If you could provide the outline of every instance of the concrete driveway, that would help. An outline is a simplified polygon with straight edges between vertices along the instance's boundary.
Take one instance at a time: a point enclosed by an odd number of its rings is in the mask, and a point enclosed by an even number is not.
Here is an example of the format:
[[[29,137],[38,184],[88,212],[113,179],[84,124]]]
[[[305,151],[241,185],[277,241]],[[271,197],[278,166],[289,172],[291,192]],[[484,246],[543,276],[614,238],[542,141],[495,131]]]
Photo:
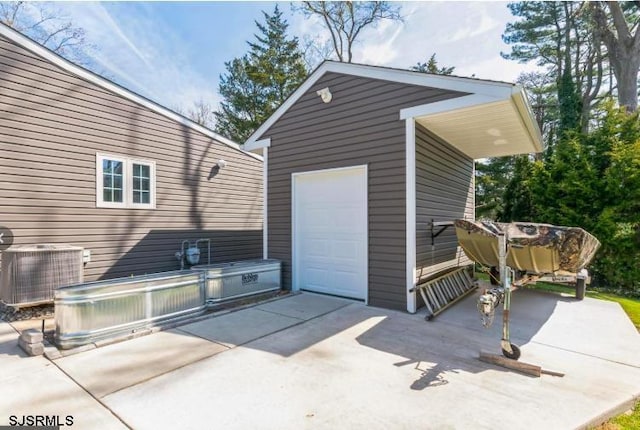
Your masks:
[[[341,428],[510,429],[577,429],[629,405],[640,393],[640,337],[618,304],[590,299],[582,301],[522,289],[513,295],[513,341],[522,347],[522,361],[567,374],[563,377],[531,377],[481,362],[476,358],[480,349],[499,351],[500,323],[487,330],[480,326],[473,294],[429,323],[422,316],[372,308],[351,301],[304,293],[129,341],[58,359],[48,373],[0,406],[0,424],[9,414],[38,413],[75,414],[75,428],[95,428],[96,420],[114,428],[125,426],[137,429],[182,428],[258,428],[262,429]],[[37,403],[28,404],[28,393],[64,384],[76,388],[67,390],[67,402],[56,401],[41,393]],[[71,408],[77,394],[85,406]],[[25,385],[17,376],[11,386]],[[0,349],[0,370],[6,360]],[[23,358],[23,363],[44,358]]]

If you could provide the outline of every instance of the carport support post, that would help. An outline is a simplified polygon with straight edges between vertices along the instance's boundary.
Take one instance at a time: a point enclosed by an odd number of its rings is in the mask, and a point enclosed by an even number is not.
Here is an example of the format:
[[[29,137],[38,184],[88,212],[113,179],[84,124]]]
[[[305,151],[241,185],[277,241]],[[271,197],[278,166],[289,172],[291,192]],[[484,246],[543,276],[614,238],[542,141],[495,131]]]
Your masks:
[[[511,294],[511,282],[509,270],[506,264],[506,258],[508,238],[506,233],[500,233],[498,236],[499,258],[499,268],[500,278],[502,282],[504,291],[503,329],[501,344],[502,349],[510,354],[513,354],[510,341],[509,323]]]
[[[405,118],[406,157],[405,162],[406,171],[405,178],[406,182],[405,186],[406,192],[406,240],[405,244],[406,250],[406,283],[407,311],[410,313],[415,313],[417,309],[416,292],[416,192],[416,155],[415,132],[415,120],[413,117]]]

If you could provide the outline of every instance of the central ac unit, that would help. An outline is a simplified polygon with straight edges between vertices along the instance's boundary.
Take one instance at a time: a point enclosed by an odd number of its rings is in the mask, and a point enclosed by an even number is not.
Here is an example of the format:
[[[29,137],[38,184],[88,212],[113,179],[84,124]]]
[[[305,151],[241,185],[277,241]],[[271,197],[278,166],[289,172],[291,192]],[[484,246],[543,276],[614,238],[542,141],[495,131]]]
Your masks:
[[[37,245],[30,245],[14,246],[1,253],[2,260],[0,276],[0,301],[11,306],[26,306],[52,302],[54,297],[54,290],[59,287],[83,282],[83,248],[64,244],[41,244]]]

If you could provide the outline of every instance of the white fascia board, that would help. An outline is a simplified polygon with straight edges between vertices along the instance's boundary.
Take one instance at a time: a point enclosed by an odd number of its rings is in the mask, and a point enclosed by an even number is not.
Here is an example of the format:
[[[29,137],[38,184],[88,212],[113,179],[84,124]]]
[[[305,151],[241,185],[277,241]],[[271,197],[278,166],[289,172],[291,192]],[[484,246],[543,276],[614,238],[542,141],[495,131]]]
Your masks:
[[[519,113],[525,127],[528,131],[531,138],[538,152],[544,152],[544,142],[541,131],[533,113],[527,100],[527,96],[523,88],[517,87],[514,90],[512,97],[512,101]]]
[[[245,148],[260,139],[265,132],[301,97],[316,83],[321,76],[328,72],[340,73],[342,74],[422,86],[487,96],[499,99],[505,99],[511,95],[514,85],[509,83],[479,80],[479,79],[430,74],[349,63],[325,61],[307,78],[300,87],[290,95],[287,99],[246,141]]]
[[[405,108],[400,110],[400,120],[425,116],[433,114],[447,112],[490,103],[508,100],[510,96],[499,98],[478,94],[473,94],[465,96],[432,103]]]
[[[255,143],[259,141],[261,136],[294,104],[300,97],[305,94],[326,71],[328,62],[324,62],[288,97],[285,101],[247,140],[244,145],[245,148],[251,147]]]
[[[78,77],[143,106],[174,121],[197,131],[223,144],[239,151],[255,159],[262,160],[261,156],[242,150],[238,144],[158,104],[100,76],[90,71],[72,63],[20,33],[5,25],[0,23],[0,34],[19,45],[68,72]]]
[[[271,140],[272,139],[268,138],[267,139],[263,139],[255,141],[245,143],[243,147],[245,151],[253,151],[258,149],[269,148],[271,145]]]
[[[504,82],[490,81],[471,78],[423,73],[408,70],[396,69],[358,64],[334,62],[325,62],[328,66],[327,71],[339,73],[414,85],[475,94],[482,94],[497,97],[505,97],[511,94],[514,84]]]
[[[406,190],[406,255],[406,288],[407,310],[410,313],[415,313],[417,309],[416,294],[415,290],[416,284],[416,181],[416,164],[415,129],[415,119],[411,117],[405,120],[406,158],[405,162],[406,170],[405,176],[406,180],[405,188]]]

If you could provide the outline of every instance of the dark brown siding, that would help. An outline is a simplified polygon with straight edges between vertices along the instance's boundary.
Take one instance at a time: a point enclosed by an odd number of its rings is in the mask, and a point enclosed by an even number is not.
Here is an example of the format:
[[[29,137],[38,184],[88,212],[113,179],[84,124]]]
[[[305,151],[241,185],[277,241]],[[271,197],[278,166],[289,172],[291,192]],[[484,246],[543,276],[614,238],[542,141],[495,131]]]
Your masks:
[[[291,285],[291,173],[368,164],[369,266],[368,281],[370,305],[406,310],[405,253],[406,212],[405,193],[405,121],[399,119],[399,110],[403,108],[448,99],[462,94],[454,92],[332,73],[326,73],[260,138],[271,138],[268,159],[268,203],[269,257],[283,260],[283,283],[288,289]],[[329,104],[322,103],[315,91],[329,86],[334,98]]]
[[[471,263],[458,246],[454,229],[449,227],[433,241],[435,246],[432,249],[430,221],[449,221],[462,218],[473,219],[474,215],[474,161],[417,123],[416,130],[416,243],[417,277],[419,281],[439,271],[453,267],[466,265]]]
[[[174,255],[183,239],[211,238],[213,261],[223,261],[262,257],[261,217],[262,207],[261,162],[237,150],[215,141],[203,134],[69,73],[0,36],[0,224],[13,230],[17,244],[50,243],[70,243],[91,250],[91,262],[85,266],[85,279],[91,280],[176,269],[178,265]],[[133,157],[156,162],[157,209],[112,209],[96,207],[96,152]],[[229,166],[218,172],[212,170],[218,159],[225,159]]]

